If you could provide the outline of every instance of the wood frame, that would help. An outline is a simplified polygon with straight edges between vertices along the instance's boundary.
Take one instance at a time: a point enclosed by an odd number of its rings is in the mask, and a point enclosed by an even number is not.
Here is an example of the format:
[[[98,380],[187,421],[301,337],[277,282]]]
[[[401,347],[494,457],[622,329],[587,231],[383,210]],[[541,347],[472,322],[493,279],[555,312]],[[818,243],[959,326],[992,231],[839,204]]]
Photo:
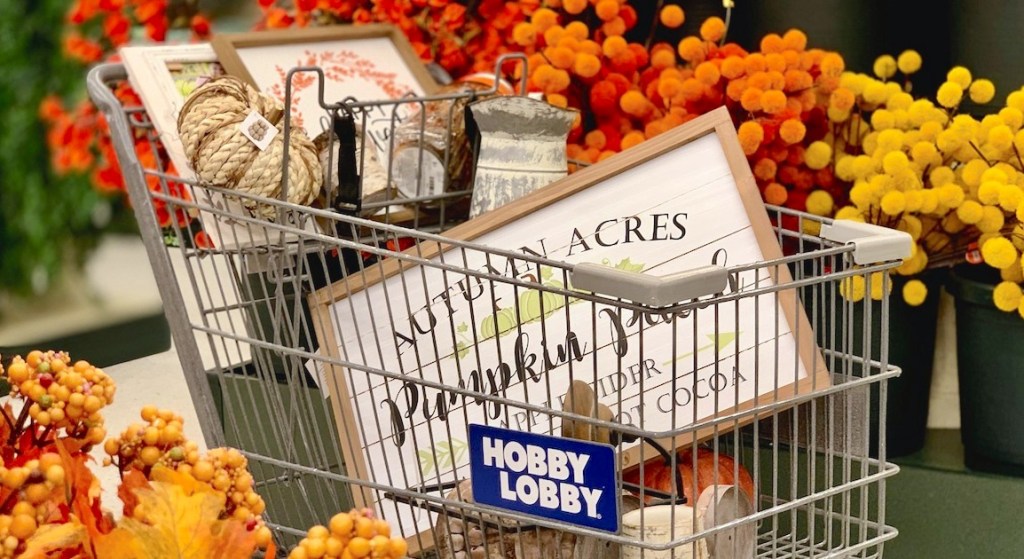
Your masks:
[[[255,81],[239,55],[238,50],[246,48],[279,45],[309,44],[329,41],[380,38],[389,38],[415,79],[427,95],[435,92],[438,86],[402,32],[396,27],[386,24],[367,24],[365,25],[345,25],[237,33],[217,34],[212,40],[212,45],[226,71],[259,89],[259,85]]]
[[[764,260],[775,260],[783,255],[746,158],[739,144],[735,127],[727,110],[723,106],[688,123],[597,164],[582,170],[516,201],[445,232],[446,237],[463,241],[470,241],[515,222],[537,210],[559,203],[586,189],[710,134],[717,134]],[[798,356],[807,374],[803,379],[747,401],[733,408],[719,411],[717,415],[744,411],[798,394],[806,394],[831,386],[831,377],[806,314],[800,306],[794,288],[778,291],[777,308],[781,308],[797,344]],[[309,295],[308,300],[321,350],[333,359],[342,360],[339,348],[335,346],[336,334],[330,307],[349,296],[395,276],[410,267],[392,258],[382,262],[366,272],[321,289]],[[355,430],[357,422],[347,384],[342,366],[329,365],[327,380],[336,421]],[[350,475],[369,481],[367,466],[360,448],[352,448],[343,432],[341,444]],[[638,465],[640,456],[657,457],[658,453],[647,445],[637,445],[620,453],[623,471]],[[676,437],[676,447],[709,438],[716,433],[729,430],[735,425],[731,422],[725,427],[710,426],[697,429],[693,438]],[[431,532],[425,532],[408,538],[411,550],[426,549],[433,545]],[[427,243],[414,254],[429,260],[450,247]],[[772,278],[776,285],[792,283],[792,278],[786,266],[779,266]],[[354,488],[353,493],[361,507],[370,499]],[[737,420],[740,426],[750,423],[756,417],[748,416]],[[363,278],[374,278],[364,283]]]

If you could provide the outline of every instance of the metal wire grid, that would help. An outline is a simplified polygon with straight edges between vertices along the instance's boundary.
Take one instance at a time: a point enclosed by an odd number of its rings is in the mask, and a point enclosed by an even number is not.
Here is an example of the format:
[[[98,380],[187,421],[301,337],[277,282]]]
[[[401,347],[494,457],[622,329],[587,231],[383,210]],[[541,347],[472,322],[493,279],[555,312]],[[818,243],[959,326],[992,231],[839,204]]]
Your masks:
[[[122,67],[100,67],[90,75],[94,96],[107,114],[174,337],[209,447],[230,444],[244,450],[268,506],[267,517],[285,545],[302,537],[309,526],[351,506],[353,494],[408,503],[492,527],[499,537],[486,539],[483,547],[506,546],[506,534],[520,541],[546,531],[654,550],[694,546],[703,538],[745,525],[756,524],[759,537],[757,557],[880,557],[883,542],[896,534],[884,524],[885,479],[898,470],[885,462],[884,428],[871,440],[872,390],[877,391],[877,423],[885,425],[886,380],[899,373],[887,361],[887,277],[879,305],[855,304],[838,296],[840,282],[859,274],[869,283],[871,273],[891,268],[895,263],[853,267],[849,248],[801,231],[828,220],[772,207],[774,222],[795,221],[795,227],[776,227],[778,239],[796,254],[779,260],[728,268],[734,279],[752,278],[752,288],[707,300],[653,310],[629,302],[474,270],[466,264],[475,258],[504,259],[540,273],[545,266],[569,286],[572,266],[534,255],[491,249],[405,228],[264,199],[257,200],[280,209],[277,222],[238,215],[201,202],[204,190],[234,200],[258,201],[242,194],[186,183],[187,198],[169,188],[168,181],[183,182],[159,169],[142,169],[125,142],[142,133],[155,145],[156,136],[138,108],[121,107],[96,94],[97,86],[125,79]],[[306,306],[305,296],[340,279],[374,273],[373,263],[383,259],[400,260],[405,268],[439,271],[445,278],[481,281],[580,301],[637,317],[668,316],[673,327],[693,313],[739,313],[743,301],[777,300],[781,292],[800,294],[834,383],[784,398],[776,391],[772,402],[696,424],[697,417],[672,419],[673,428],[659,432],[586,418],[496,394],[485,394],[378,367],[364,355],[333,358],[317,351],[314,319]],[[361,479],[347,473],[342,447],[357,448],[367,428],[381,429],[382,416],[362,417],[354,424],[336,425],[325,386],[316,387],[316,367],[342,367],[350,379],[358,373],[384,386],[387,379],[408,381],[417,387],[503,406],[506,422],[514,414],[524,414],[528,426],[545,419],[551,433],[559,421],[569,419],[635,436],[668,440],[670,448],[690,446],[696,468],[695,429],[712,429],[702,448],[735,456],[751,473],[761,496],[755,514],[713,529],[676,537],[666,544],[652,544],[507,512],[500,515],[513,525],[489,522],[494,510],[432,493],[389,470]],[[165,247],[152,213],[153,199],[177,209],[235,219],[247,232],[281,240],[267,245],[223,249],[189,248],[187,232],[174,225],[178,248]],[[387,295],[385,322],[397,320],[389,309],[417,304],[405,290]],[[600,368],[595,351],[592,362],[569,368],[569,375],[598,382]],[[792,282],[759,287],[757,274],[770,271],[775,278],[784,266],[792,272]],[[451,439],[450,431],[428,429],[429,444]],[[754,373],[779,385],[779,370]],[[317,219],[327,234],[308,231],[305,224]],[[397,525],[395,530],[421,540],[409,526]],[[333,324],[336,330],[366,327],[358,324]],[[147,189],[147,177],[160,183],[154,191]],[[640,499],[657,492],[640,486]],[[872,348],[872,334],[878,333],[881,347]],[[434,542],[446,536],[430,529]],[[439,250],[439,261],[423,256]],[[638,462],[657,457],[647,452]]]

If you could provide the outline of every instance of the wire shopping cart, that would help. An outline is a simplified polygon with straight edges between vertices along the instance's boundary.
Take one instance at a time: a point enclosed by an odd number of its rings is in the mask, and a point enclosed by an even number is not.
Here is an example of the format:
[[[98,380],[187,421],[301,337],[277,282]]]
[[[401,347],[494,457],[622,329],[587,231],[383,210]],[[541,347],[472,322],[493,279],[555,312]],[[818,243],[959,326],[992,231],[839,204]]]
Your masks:
[[[897,530],[885,524],[885,481],[899,469],[885,460],[886,381],[900,372],[888,362],[888,275],[883,272],[899,265],[865,230],[783,208],[769,207],[776,237],[791,255],[779,259],[716,269],[653,287],[655,299],[640,303],[618,296],[642,276],[615,276],[527,251],[506,250],[444,236],[444,232],[465,218],[467,190],[360,205],[357,197],[317,210],[204,185],[167,174],[164,161],[145,169],[132,146],[137,137],[159,142],[141,107],[123,106],[111,89],[127,79],[123,65],[95,67],[88,76],[90,95],[106,116],[207,446],[232,445],[245,453],[267,507],[265,515],[282,547],[294,545],[311,526],[358,505],[372,507],[421,554],[446,558],[507,557],[697,557],[743,557],[742,534],[752,534],[756,557],[878,557]],[[469,422],[469,408],[488,410],[484,423],[546,434],[581,430],[636,454],[634,464],[616,473],[617,509],[623,513],[660,503],[694,502],[699,485],[733,485],[752,492],[751,508],[706,526],[694,519],[688,528],[672,520],[669,536],[654,543],[624,529],[614,533],[474,503],[465,485],[467,446],[451,426]],[[813,330],[793,343],[814,344],[826,381],[783,391],[778,379],[785,373],[779,344],[763,346],[776,365],[752,370],[767,386],[755,404],[711,417],[675,417],[666,427],[644,428],[643,416],[627,418],[629,410],[657,404],[643,387],[652,373],[642,340],[654,328],[682,329],[698,316],[713,316],[711,375],[702,386],[672,379],[667,407],[739,390],[718,367],[735,350],[717,345],[732,317],[752,311],[777,328],[783,302],[800,300]],[[484,375],[480,362],[441,370],[438,360],[489,344],[500,348],[503,335],[522,328],[525,313],[542,335],[543,359],[589,387],[586,398],[617,392],[606,373],[609,367],[641,383],[632,407],[620,399],[613,418],[564,405],[570,395],[547,381],[516,389],[512,372],[499,385],[501,368]],[[558,323],[572,320],[569,307],[591,311],[577,330],[598,332],[598,314],[638,327],[639,353],[607,359],[574,344]],[[508,292],[519,301],[513,322],[492,303],[466,327],[450,315],[415,316],[426,304],[451,304],[448,297],[425,299],[427,283],[464,296],[477,286]],[[190,245],[191,232],[171,222],[178,243],[168,244],[154,216],[154,200],[172,210],[213,217],[215,227],[230,218],[234,241],[209,248]],[[329,117],[363,118],[373,106],[390,115],[403,104],[422,107],[428,98],[369,103],[352,100],[322,106]],[[842,296],[856,278],[883,282],[875,302],[855,302]],[[235,213],[217,200],[265,204],[276,209],[276,220]],[[706,341],[694,331],[675,349],[696,367]],[[413,346],[414,367],[384,355]],[[708,277],[748,286],[727,293]],[[438,359],[420,363],[420,344]],[[510,277],[496,267],[509,265],[523,271]],[[382,335],[401,326],[406,336]],[[652,483],[661,470],[666,483]]]

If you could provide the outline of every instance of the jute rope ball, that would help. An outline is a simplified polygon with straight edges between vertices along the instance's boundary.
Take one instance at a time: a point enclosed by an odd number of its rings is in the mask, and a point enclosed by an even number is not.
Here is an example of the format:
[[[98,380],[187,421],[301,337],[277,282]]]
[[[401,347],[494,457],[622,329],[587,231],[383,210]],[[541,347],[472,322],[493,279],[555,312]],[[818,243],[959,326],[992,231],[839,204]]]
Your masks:
[[[283,174],[284,114],[281,104],[275,99],[258,91],[234,77],[223,76],[211,80],[198,88],[188,97],[178,116],[178,128],[185,152],[193,169],[202,181],[248,194],[281,199],[281,182]],[[300,128],[294,126],[290,132],[288,176],[288,202],[308,206],[320,192],[323,177],[318,153],[312,142]],[[241,125],[254,110],[279,131],[263,151],[241,131]],[[275,207],[248,200],[241,200],[247,209],[266,219],[273,219],[277,211]]]

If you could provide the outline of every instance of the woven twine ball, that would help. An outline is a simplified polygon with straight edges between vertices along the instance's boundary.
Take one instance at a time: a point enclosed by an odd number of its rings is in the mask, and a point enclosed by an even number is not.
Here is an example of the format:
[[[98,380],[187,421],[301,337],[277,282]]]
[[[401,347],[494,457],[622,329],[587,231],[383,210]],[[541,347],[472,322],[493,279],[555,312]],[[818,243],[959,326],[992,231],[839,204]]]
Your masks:
[[[263,197],[281,199],[281,183],[283,175],[284,125],[284,110],[277,100],[256,90],[239,79],[229,76],[222,76],[213,79],[199,87],[189,96],[179,114],[178,128],[186,156],[198,177],[209,184]],[[317,150],[301,128],[293,127],[290,132],[288,176],[288,202],[308,206],[319,195],[323,178]],[[263,151],[241,131],[241,124],[254,110],[277,128],[278,133]],[[242,205],[262,218],[273,219],[278,210],[273,206],[243,199]]]

